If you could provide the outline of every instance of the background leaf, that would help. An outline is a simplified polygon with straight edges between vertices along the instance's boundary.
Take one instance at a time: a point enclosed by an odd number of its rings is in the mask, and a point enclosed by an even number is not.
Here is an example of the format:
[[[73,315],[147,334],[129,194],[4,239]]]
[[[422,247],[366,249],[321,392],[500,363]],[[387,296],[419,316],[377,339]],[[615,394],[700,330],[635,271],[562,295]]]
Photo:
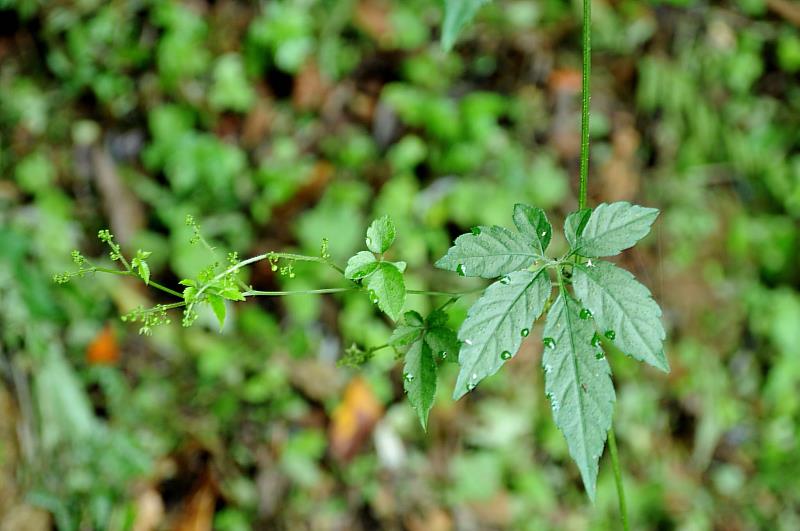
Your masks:
[[[570,240],[572,250],[578,255],[589,257],[613,256],[634,245],[649,232],[650,227],[658,215],[658,209],[642,207],[625,202],[617,202],[609,204],[604,203],[597,206],[591,213],[576,241]],[[566,231],[569,239],[571,231]]]
[[[489,278],[495,278],[528,267],[536,260],[542,257],[541,253],[536,250],[529,238],[520,233],[511,231],[505,228],[497,226],[477,227],[475,233],[463,234],[456,239],[454,244],[448,251],[446,255],[436,262],[436,267],[456,272],[463,276]]]
[[[665,333],[661,320],[661,310],[646,287],[637,281],[631,273],[608,262],[599,261],[590,266],[586,265],[576,266],[573,277],[573,287],[582,304],[592,312],[594,320],[601,332],[609,339],[613,339],[616,346],[626,354],[669,373],[669,366],[664,353],[663,344]]]
[[[610,375],[610,368],[602,352],[592,345],[594,330],[591,321],[580,318],[581,307],[570,295],[562,293],[549,311],[543,333],[545,347],[542,360],[545,376],[545,391],[550,399],[554,420],[566,439],[570,454],[578,466],[588,496],[594,501],[599,459],[604,447],[607,431],[611,427],[615,394]]]
[[[489,1],[487,0],[445,0],[445,14],[442,29],[441,43],[444,50],[449,51],[453,46],[460,32],[474,17],[481,6]]]
[[[458,337],[462,342],[459,358],[460,370],[453,394],[454,399],[458,399],[473,388],[483,379],[497,372],[506,360],[515,355],[522,341],[529,333],[534,321],[540,316],[551,291],[550,277],[545,269],[537,272],[521,271],[512,273],[505,279],[489,286],[481,298],[472,305],[464,322],[458,332]]]

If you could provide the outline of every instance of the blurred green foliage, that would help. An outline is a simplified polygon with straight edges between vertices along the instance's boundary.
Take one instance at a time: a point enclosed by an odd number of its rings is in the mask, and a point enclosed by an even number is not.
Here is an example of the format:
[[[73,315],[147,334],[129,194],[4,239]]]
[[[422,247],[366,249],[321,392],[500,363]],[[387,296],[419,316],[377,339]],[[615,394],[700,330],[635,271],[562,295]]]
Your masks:
[[[222,261],[229,250],[244,256],[274,250],[317,252],[324,236],[339,263],[361,247],[366,220],[390,213],[399,233],[389,259],[407,261],[409,289],[466,289],[477,286],[431,269],[456,234],[478,224],[505,224],[512,203],[528,202],[561,216],[574,209],[578,110],[574,78],[580,61],[578,4],[549,0],[498,0],[485,6],[450,55],[439,50],[440,5],[420,0],[282,0],[263,3],[213,2],[0,0],[0,370],[14,406],[0,414],[18,427],[0,441],[0,462],[14,458],[14,474],[0,479],[13,495],[0,497],[0,518],[30,504],[49,511],[59,529],[129,529],[143,510],[143,493],[156,492],[167,515],[183,515],[204,474],[212,474],[217,529],[615,529],[617,520],[613,479],[603,459],[595,507],[588,505],[543,395],[538,325],[510,370],[489,378],[476,395],[454,404],[448,397],[457,367],[447,364],[426,436],[403,399],[401,369],[387,350],[356,371],[335,367],[347,346],[385,344],[390,328],[367,299],[352,294],[267,300],[228,308],[228,323],[220,334],[211,314],[190,330],[173,323],[144,340],[115,317],[156,296],[119,279],[95,277],[56,287],[49,278],[69,267],[72,247],[97,256],[96,230],[110,226],[129,254],[140,248],[151,250],[151,275],[164,282],[197,275],[209,262],[207,251],[192,245],[184,217],[193,214]],[[800,399],[798,224],[800,216],[800,30],[763,0],[595,3],[591,203],[627,199],[663,209],[654,237],[624,263],[649,285],[664,309],[672,374],[666,379],[619,356],[611,357],[619,401],[615,418],[635,529],[800,529]],[[348,460],[330,452],[331,425],[345,385],[356,372],[364,376],[384,413]],[[256,267],[248,281],[261,289],[329,287],[336,279],[324,269],[298,264],[293,280]],[[114,332],[120,357],[112,364],[92,363],[87,351],[107,324]],[[408,308],[427,314],[439,301],[416,297]],[[465,316],[466,300],[452,308],[455,326]]]

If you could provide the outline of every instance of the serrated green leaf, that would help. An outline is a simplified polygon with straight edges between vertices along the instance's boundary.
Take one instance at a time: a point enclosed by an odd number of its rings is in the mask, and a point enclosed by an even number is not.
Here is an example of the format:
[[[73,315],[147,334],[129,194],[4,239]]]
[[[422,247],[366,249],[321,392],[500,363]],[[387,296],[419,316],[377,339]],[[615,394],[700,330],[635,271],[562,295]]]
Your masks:
[[[437,382],[437,366],[431,349],[426,341],[415,341],[410,347],[405,356],[405,362],[403,372],[404,387],[410,403],[417,413],[423,429],[427,430],[427,422],[429,413],[434,401]]]
[[[460,370],[453,394],[453,399],[458,399],[473,388],[483,379],[497,372],[506,360],[516,354],[525,335],[542,312],[551,292],[551,282],[546,270],[534,271],[519,271],[512,273],[504,280],[496,282],[487,288],[482,297],[476,301],[470,309],[467,317],[458,332],[458,338],[462,343],[459,355]]]
[[[456,333],[446,326],[433,326],[428,328],[424,336],[424,340],[431,349],[433,353],[443,359],[457,359],[460,349],[460,345]]]
[[[366,277],[375,271],[378,267],[379,262],[375,258],[374,254],[368,251],[360,251],[348,260],[345,270],[345,278],[352,280],[357,280]]]
[[[550,399],[554,420],[566,439],[570,454],[578,466],[587,493],[590,499],[594,500],[599,461],[612,420],[615,393],[610,376],[610,368],[604,356],[597,356],[599,350],[591,344],[595,330],[590,320],[580,318],[580,305],[569,295],[562,292],[548,313],[543,334],[545,345],[542,361],[545,375],[545,391]]]
[[[597,206],[591,213],[576,241],[570,241],[571,251],[581,256],[592,257],[613,256],[634,245],[648,233],[659,212],[658,209],[642,207],[625,202],[617,202],[609,204],[604,203]]]
[[[394,329],[387,343],[402,352],[412,343],[420,339],[423,333],[423,328],[415,326],[401,325]]]
[[[573,278],[573,287],[582,304],[592,312],[594,320],[601,333],[613,332],[614,342],[619,349],[628,355],[669,373],[669,365],[664,353],[663,344],[665,333],[661,320],[661,310],[646,287],[637,281],[631,273],[606,261],[598,261],[590,265],[586,264],[575,267]]]
[[[242,294],[240,290],[234,287],[229,287],[222,290],[220,290],[219,294],[226,299],[234,301],[244,301],[245,299],[244,295]]]
[[[420,327],[425,323],[425,319],[416,311],[412,310],[404,313],[403,319],[405,324],[409,326]]]
[[[378,268],[366,278],[367,287],[370,292],[370,296],[376,300],[379,308],[395,321],[400,317],[405,300],[406,292],[403,275],[393,264],[386,262],[380,262]]]
[[[513,222],[520,233],[528,237],[531,241],[534,248],[538,254],[543,255],[551,240],[552,234],[552,227],[548,220],[544,211],[540,208],[518,203],[514,205],[513,218]]]
[[[489,278],[495,278],[528,267],[535,261],[542,258],[542,254],[532,244],[531,238],[518,232],[513,232],[505,228],[497,226],[483,227],[476,228],[477,233],[470,233],[461,235],[455,240],[455,244],[448,250],[447,254],[436,262],[435,266],[439,268],[454,271],[463,276]]]
[[[146,285],[149,285],[150,279],[150,269],[148,264],[145,260],[140,260],[138,265],[138,269],[139,275]]]
[[[226,312],[226,308],[224,300],[221,296],[213,294],[207,294],[207,299],[219,323],[221,330],[223,327],[225,322]]]
[[[585,227],[591,214],[591,209],[586,208],[571,213],[566,217],[564,225],[564,232],[571,249],[575,249],[577,245],[578,239]]]
[[[449,51],[453,46],[460,32],[474,17],[481,6],[489,1],[487,0],[445,0],[445,13],[442,28],[442,35],[441,40],[442,46],[445,51]]]
[[[384,253],[391,245],[395,238],[396,233],[394,224],[388,216],[384,216],[373,221],[367,231],[366,236],[366,244],[369,250],[375,253]]]

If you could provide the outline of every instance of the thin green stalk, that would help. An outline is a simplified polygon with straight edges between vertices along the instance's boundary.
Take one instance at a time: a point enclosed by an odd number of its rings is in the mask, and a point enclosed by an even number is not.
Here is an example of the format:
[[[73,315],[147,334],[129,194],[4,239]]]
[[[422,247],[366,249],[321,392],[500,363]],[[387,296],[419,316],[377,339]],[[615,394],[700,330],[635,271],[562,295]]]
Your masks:
[[[124,276],[129,276],[131,277],[140,278],[134,271],[126,271],[100,267],[93,267],[89,270],[93,272],[100,272]],[[161,284],[151,280],[148,285],[179,298],[183,298],[182,294]]]
[[[589,127],[590,121],[591,79],[591,0],[583,0],[582,43],[582,76],[581,99],[581,140],[580,163],[579,210],[587,207],[587,196],[589,160],[589,146],[590,140]],[[623,530],[628,531],[629,527],[626,502],[614,430],[612,426],[608,431],[607,437],[617,491],[619,509]],[[559,270],[557,269],[560,287],[564,291],[563,281]]]
[[[591,90],[590,84],[591,64],[591,0],[583,0],[583,20],[582,43],[583,50],[582,69],[581,108],[581,141],[580,166],[579,209],[586,208],[589,158],[589,129]]]
[[[349,288],[328,288],[304,290],[278,291],[270,291],[250,290],[242,293],[243,296],[282,296],[308,294],[324,294],[337,293],[357,290],[360,288],[353,287]]]
[[[616,486],[618,497],[619,507],[622,523],[622,527],[624,531],[629,531],[629,525],[628,521],[626,501],[619,460],[615,434],[612,426],[608,431],[608,442]]]

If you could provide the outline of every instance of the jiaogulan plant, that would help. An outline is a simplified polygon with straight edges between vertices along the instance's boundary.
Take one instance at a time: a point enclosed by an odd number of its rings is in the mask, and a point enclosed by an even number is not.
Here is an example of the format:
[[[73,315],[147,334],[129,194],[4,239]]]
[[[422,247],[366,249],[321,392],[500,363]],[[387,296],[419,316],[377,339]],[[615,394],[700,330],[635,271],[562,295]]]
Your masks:
[[[563,232],[570,249],[559,258],[546,254],[554,231],[543,209],[516,203],[511,214],[514,230],[498,226],[478,226],[460,236],[435,266],[462,276],[493,280],[471,307],[457,332],[448,326],[447,308],[464,293],[408,290],[403,279],[407,263],[385,258],[396,237],[395,225],[387,215],[373,221],[366,232],[365,249],[352,256],[343,268],[332,261],[324,239],[318,257],[272,251],[242,260],[235,253],[205,269],[197,278],[181,279],[182,292],[153,281],[147,261],[151,253],[140,249],[129,261],[108,229],[99,231],[99,239],[110,247],[110,259],[123,267],[116,269],[94,265],[76,250],[72,255],[78,269],[55,276],[60,283],[92,273],[107,273],[138,278],[148,285],[177,298],[176,302],[133,310],[121,319],[140,324],[140,333],[149,334],[155,326],[169,322],[169,310],[183,308],[182,325],[193,325],[201,306],[208,305],[222,327],[226,317],[226,301],[244,301],[251,297],[360,291],[397,324],[386,344],[364,350],[355,345],[346,350],[343,362],[360,365],[378,350],[391,346],[404,357],[403,375],[405,392],[425,429],[437,386],[438,365],[445,359],[457,359],[460,369],[452,398],[459,399],[514,357],[536,321],[547,312],[542,333],[544,346],[542,360],[546,393],[555,420],[580,471],[588,497],[594,500],[599,460],[608,439],[624,529],[628,526],[618,458],[612,423],[615,392],[606,353],[620,351],[666,372],[670,370],[663,348],[665,332],[660,320],[661,310],[648,291],[632,274],[601,258],[617,255],[647,235],[659,211],[622,202],[586,207],[588,170],[590,77],[590,0],[584,0],[582,106],[579,209],[566,217]],[[335,269],[343,278],[343,287],[295,291],[259,291],[239,278],[242,268],[266,259],[273,271],[294,278],[294,262],[313,262]],[[485,0],[447,0],[442,45],[448,49]],[[446,302],[425,316],[413,311],[403,312],[407,295],[443,296]],[[186,223],[194,230],[193,243],[204,245],[213,257],[215,251],[203,237],[196,219],[187,215]]]

